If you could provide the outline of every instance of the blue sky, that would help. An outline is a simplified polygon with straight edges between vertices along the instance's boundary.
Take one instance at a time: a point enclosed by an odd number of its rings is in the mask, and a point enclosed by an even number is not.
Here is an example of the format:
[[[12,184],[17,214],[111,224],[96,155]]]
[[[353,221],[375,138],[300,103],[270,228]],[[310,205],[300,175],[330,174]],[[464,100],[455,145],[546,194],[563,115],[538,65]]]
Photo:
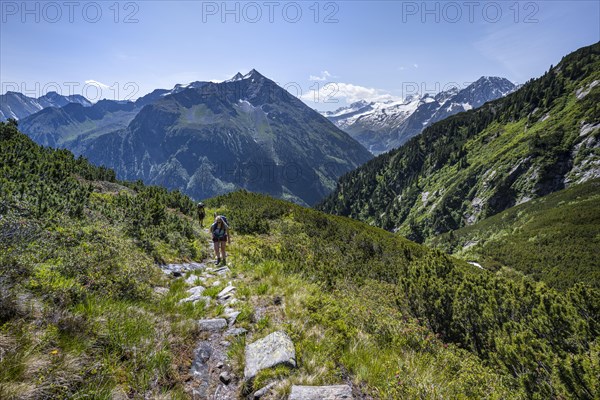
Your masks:
[[[240,70],[243,74],[253,68],[300,96],[313,108],[330,110],[359,99],[390,99],[401,98],[416,91],[436,92],[454,84],[464,86],[483,75],[503,76],[519,84],[540,75],[570,51],[600,41],[600,1],[369,1],[290,2],[286,1],[229,2],[215,1],[136,1],[28,2],[1,0],[0,5],[0,71],[1,91],[14,90],[38,96],[50,90],[81,93],[92,99],[136,98],[156,88],[171,88],[176,84],[199,80],[225,80]]]

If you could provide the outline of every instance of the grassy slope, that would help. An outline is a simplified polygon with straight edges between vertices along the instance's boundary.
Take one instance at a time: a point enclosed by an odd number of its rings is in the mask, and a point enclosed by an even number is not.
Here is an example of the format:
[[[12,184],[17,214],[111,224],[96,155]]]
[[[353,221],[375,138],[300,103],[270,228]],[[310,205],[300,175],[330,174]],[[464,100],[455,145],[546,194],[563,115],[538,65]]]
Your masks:
[[[248,304],[264,306],[268,311],[262,322],[264,334],[276,329],[285,329],[295,338],[301,361],[300,374],[292,374],[287,381],[309,384],[338,382],[346,370],[376,398],[570,398],[575,396],[592,399],[600,389],[593,372],[598,366],[598,317],[600,297],[597,291],[578,284],[564,295],[528,279],[514,280],[476,268],[381,230],[346,218],[331,216],[249,193],[235,193],[209,201],[210,205],[225,213],[242,236],[236,234],[235,261],[246,282],[241,290]],[[273,300],[277,295],[286,299],[283,307],[273,307]]]
[[[578,282],[586,282],[598,288],[600,287],[600,262],[597,254],[600,247],[600,180],[593,180],[511,208],[475,224],[431,239],[428,243],[468,260],[478,261],[489,269],[497,270],[503,267],[509,267],[544,281],[557,288],[566,289]]]
[[[292,384],[314,385],[337,384],[346,379],[352,380],[365,394],[382,399],[443,398],[499,399],[508,397],[519,398],[524,396],[515,379],[497,372],[472,354],[454,344],[445,343],[410,312],[396,285],[401,268],[391,267],[400,263],[406,268],[420,261],[453,265],[451,261],[443,255],[386,232],[349,219],[327,215],[268,197],[241,192],[209,200],[210,209],[226,215],[235,230],[230,258],[234,264],[242,313],[238,320],[241,326],[251,330],[255,340],[277,330],[285,330],[295,342],[299,367],[297,371],[284,368],[261,372],[252,387],[258,389],[274,379],[281,380],[272,399],[287,395]],[[243,365],[245,341],[241,340],[232,347],[229,355]],[[313,235],[313,230],[322,228],[327,241]],[[277,306],[277,298],[282,299],[282,304]],[[455,267],[471,269],[463,265]]]
[[[191,355],[197,333],[194,320],[204,315],[205,310],[177,304],[182,295],[175,286],[163,295],[158,295],[152,288],[169,286],[169,282],[155,265],[157,261],[203,257],[202,236],[190,215],[193,203],[179,194],[133,184],[126,187],[114,181],[114,173],[90,165],[67,152],[40,148],[9,124],[0,124],[0,399],[93,397],[106,398],[127,396],[185,398],[182,383],[187,374],[186,361]]]
[[[253,340],[276,329],[284,329],[295,340],[300,369],[293,371],[279,368],[261,373],[254,383],[257,387],[275,376],[286,378],[278,393],[285,393],[292,383],[338,383],[347,376],[375,398],[588,398],[598,394],[598,318],[600,307],[598,293],[580,285],[563,294],[528,280],[514,281],[500,277],[360,222],[328,215],[260,195],[239,192],[208,201],[210,208],[226,214],[235,230],[232,257],[241,302],[239,324],[252,330]],[[109,398],[114,396],[184,398],[183,386],[197,334],[194,319],[221,314],[223,306],[207,308],[177,303],[186,293],[182,280],[167,280],[157,269],[154,262],[203,258],[203,237],[192,217],[192,203],[179,194],[135,184],[109,182],[115,175],[74,158],[67,152],[39,148],[8,124],[0,125],[1,160],[0,167],[0,273],[0,398],[96,397]],[[229,355],[242,367],[244,340],[233,342]],[[167,288],[163,296],[152,289]],[[282,297],[282,305],[276,305],[275,296]],[[215,296],[220,286],[208,290]]]

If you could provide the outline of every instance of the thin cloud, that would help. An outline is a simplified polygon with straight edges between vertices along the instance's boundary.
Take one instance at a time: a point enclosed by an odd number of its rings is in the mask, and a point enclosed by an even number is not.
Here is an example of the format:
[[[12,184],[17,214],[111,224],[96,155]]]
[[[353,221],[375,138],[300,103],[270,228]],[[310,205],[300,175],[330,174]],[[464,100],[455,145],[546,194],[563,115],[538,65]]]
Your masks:
[[[373,101],[383,101],[398,100],[398,97],[392,95],[384,90],[356,85],[349,83],[335,82],[331,82],[320,87],[318,91],[312,90],[299,97],[306,102],[323,103],[337,103],[343,101],[350,103],[362,100]]]
[[[312,81],[326,81],[333,76],[326,70],[325,71],[321,71],[321,72],[320,76],[310,75],[309,80]]]
[[[109,89],[110,87],[110,86],[95,80],[86,80],[85,83],[86,85],[95,86],[101,89]]]
[[[399,72],[400,71],[403,71],[408,69],[410,68],[405,66],[402,66],[398,67]],[[411,64],[412,68],[417,69],[419,68],[419,64],[415,63]]]

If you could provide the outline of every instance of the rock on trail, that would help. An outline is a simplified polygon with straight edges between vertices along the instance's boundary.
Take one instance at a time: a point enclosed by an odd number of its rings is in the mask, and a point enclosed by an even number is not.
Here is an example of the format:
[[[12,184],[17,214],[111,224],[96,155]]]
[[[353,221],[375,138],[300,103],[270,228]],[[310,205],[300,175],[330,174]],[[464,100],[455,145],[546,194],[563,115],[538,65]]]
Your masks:
[[[244,376],[245,380],[253,379],[261,370],[274,367],[278,365],[287,365],[291,367],[296,367],[296,357],[294,345],[292,341],[287,334],[281,331],[277,331],[246,346],[245,355],[245,363]]]
[[[288,400],[348,400],[353,399],[351,387],[347,385],[334,385],[332,386],[293,386]]]

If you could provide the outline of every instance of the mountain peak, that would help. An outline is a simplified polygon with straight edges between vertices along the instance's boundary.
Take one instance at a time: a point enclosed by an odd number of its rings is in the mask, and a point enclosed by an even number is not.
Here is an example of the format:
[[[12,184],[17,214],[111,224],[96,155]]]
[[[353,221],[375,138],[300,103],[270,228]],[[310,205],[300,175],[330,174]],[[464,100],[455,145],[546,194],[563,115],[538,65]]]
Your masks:
[[[239,72],[235,74],[232,78],[228,79],[223,82],[235,82],[247,79],[254,78],[254,79],[265,78],[255,69],[250,70],[247,74],[243,75]]]
[[[510,84],[514,85],[511,81],[503,77],[493,76],[481,76],[478,80],[473,83],[476,84],[490,83],[494,84]]]
[[[227,82],[232,82],[241,80],[245,77],[239,72],[233,76],[233,77],[228,80],[224,81]]]
[[[255,69],[253,69],[250,71],[245,75],[244,75],[242,79],[254,79],[252,80],[258,79],[262,79],[266,78]]]
[[[515,84],[506,78],[494,76],[481,76],[478,80],[474,82],[463,90],[468,92],[487,91],[494,91],[499,93],[501,98],[502,97],[516,90],[517,88]]]

